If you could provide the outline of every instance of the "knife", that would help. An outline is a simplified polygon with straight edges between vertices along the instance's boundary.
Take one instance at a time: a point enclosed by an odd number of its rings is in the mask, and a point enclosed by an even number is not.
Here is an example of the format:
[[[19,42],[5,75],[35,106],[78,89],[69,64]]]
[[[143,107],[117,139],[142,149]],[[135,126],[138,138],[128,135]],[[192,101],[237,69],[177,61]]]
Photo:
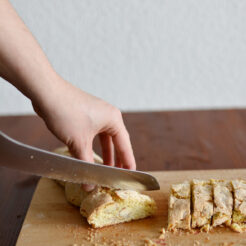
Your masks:
[[[141,191],[148,190],[159,190],[160,188],[159,184],[156,178],[147,173],[139,171],[135,171],[114,167],[92,163],[87,162],[71,157],[61,155],[24,144],[13,139],[0,131],[0,166],[13,169],[31,174],[48,178],[76,183],[99,185],[111,188],[120,189],[128,189]]]

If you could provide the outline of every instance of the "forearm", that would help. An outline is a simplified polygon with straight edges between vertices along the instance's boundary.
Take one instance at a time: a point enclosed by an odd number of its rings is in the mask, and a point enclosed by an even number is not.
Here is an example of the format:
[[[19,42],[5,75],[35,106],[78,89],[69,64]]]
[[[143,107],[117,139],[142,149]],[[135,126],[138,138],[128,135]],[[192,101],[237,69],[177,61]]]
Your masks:
[[[105,164],[114,165],[114,151],[116,154],[117,166],[132,169],[136,169],[135,161],[129,137],[122,118],[120,111],[116,108],[100,99],[88,94],[73,86],[69,83],[63,80],[53,69],[42,50],[32,35],[18,16],[15,11],[7,0],[0,0],[0,75],[20,90],[24,94],[31,99],[35,110],[44,120],[51,132],[67,145],[75,157],[91,162],[93,162],[93,156],[92,145],[94,137],[99,133]]]
[[[50,94],[56,88],[56,83],[60,83],[58,77],[39,45],[15,11],[11,5],[7,0],[0,0],[0,76],[2,77],[11,83],[34,102],[40,103],[46,95]]]

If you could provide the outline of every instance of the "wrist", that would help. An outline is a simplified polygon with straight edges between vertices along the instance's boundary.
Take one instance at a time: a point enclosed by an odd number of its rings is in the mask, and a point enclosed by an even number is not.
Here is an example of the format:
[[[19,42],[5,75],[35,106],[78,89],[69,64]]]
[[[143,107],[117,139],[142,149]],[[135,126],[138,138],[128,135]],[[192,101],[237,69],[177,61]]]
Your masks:
[[[51,75],[46,78],[41,79],[43,80],[36,81],[34,85],[32,85],[30,90],[29,91],[28,95],[29,99],[33,102],[31,103],[40,109],[42,111],[48,108],[54,104],[57,100],[57,95],[61,93],[60,92],[64,86],[65,82],[58,74],[54,73],[55,74],[49,74]]]

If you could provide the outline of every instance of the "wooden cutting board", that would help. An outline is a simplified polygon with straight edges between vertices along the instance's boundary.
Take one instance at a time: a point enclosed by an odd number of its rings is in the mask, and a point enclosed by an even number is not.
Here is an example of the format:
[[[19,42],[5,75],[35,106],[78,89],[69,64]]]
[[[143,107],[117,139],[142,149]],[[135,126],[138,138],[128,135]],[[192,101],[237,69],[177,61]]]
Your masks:
[[[246,179],[246,169],[239,169],[235,170],[220,170],[198,171],[172,171],[150,172],[160,181],[161,190],[147,193],[156,200],[158,208],[157,212],[154,217],[99,229],[92,229],[80,214],[78,208],[67,203],[64,197],[64,191],[56,182],[46,179],[41,179],[34,194],[17,242],[17,246],[44,246],[48,245],[57,246],[107,245],[145,245],[145,240],[150,239],[158,245],[246,245],[246,233],[239,234],[227,228],[222,228],[214,229],[208,233],[202,233],[190,234],[182,232],[176,233],[166,233],[165,241],[159,239],[161,228],[166,228],[167,224],[167,206],[169,189],[171,184],[195,178],[201,179],[218,178],[226,179],[241,178]]]

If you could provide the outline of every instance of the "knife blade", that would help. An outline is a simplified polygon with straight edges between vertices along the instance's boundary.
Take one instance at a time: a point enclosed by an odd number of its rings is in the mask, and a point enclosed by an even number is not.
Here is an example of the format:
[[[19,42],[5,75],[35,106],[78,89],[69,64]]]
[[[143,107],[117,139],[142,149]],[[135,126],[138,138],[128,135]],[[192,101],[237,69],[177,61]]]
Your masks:
[[[2,132],[0,130],[0,166],[13,169],[35,175],[69,182],[99,185],[111,188],[120,189],[129,189],[141,191],[146,190],[156,190],[160,189],[159,183],[155,177],[145,172],[135,171],[114,167],[92,163],[87,162],[71,157],[61,155],[24,144],[11,138]]]

